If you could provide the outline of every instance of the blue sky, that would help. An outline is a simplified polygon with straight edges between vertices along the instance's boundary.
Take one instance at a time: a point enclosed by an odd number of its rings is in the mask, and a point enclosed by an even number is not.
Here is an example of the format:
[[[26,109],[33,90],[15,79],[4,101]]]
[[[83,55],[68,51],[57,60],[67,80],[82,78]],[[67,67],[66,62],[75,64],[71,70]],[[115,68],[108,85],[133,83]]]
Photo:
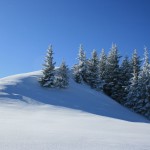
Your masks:
[[[99,54],[103,47],[107,53],[111,46],[112,42],[117,43],[119,51],[122,56],[128,55],[130,56],[135,48],[142,57],[143,53],[143,48],[145,44],[150,49],[150,0],[0,0],[0,77],[4,77],[8,75],[40,70],[42,66],[48,45],[52,43],[54,52],[54,58],[58,66],[63,59],[65,59],[67,64],[71,66],[75,63],[79,45],[81,43],[83,45],[88,57],[90,57],[92,49],[96,49]]]

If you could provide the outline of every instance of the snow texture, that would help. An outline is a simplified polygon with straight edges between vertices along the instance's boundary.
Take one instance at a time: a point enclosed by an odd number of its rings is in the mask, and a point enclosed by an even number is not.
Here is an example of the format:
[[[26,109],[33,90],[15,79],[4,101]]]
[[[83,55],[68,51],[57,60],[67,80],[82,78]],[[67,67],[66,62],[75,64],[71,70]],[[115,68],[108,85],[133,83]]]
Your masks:
[[[54,89],[44,88],[39,85],[38,80],[41,75],[41,71],[12,76],[0,79],[0,149],[5,150],[149,150],[150,148],[150,122],[143,117],[130,111],[103,94],[94,90],[83,84],[77,84],[71,78],[68,89]]]

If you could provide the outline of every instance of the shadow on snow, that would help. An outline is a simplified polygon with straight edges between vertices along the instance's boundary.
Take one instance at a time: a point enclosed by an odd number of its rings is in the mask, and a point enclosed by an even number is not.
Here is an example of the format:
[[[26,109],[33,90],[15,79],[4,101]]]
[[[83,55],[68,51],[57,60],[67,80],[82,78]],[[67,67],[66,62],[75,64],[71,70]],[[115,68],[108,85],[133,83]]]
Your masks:
[[[86,112],[93,114],[119,119],[132,122],[137,122],[150,123],[148,120],[141,116],[132,112],[126,108],[125,108],[113,100],[101,93],[91,89],[85,85],[81,85],[76,83],[71,79],[70,81],[70,85],[68,89],[54,89],[44,88],[39,85],[38,80],[38,76],[32,76],[21,79],[22,82],[18,83],[15,84],[17,85],[6,85],[5,90],[4,88],[2,92],[4,92],[8,94],[6,95],[0,95],[1,98],[5,97],[17,100],[20,100],[29,103],[33,101],[41,102],[42,103],[65,107],[68,108],[80,110]]]

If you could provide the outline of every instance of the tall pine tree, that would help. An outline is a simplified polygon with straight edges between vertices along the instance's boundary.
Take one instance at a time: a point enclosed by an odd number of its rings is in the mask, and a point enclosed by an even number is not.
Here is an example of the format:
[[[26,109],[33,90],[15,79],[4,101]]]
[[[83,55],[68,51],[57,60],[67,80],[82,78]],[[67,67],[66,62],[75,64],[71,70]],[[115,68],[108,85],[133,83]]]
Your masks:
[[[139,81],[138,79],[140,71],[141,63],[140,57],[138,55],[136,50],[135,48],[132,58],[132,64],[133,72],[133,76],[130,80],[130,83],[128,87],[127,88],[128,95],[127,96],[125,106],[130,107],[128,108],[134,109],[135,104],[137,103],[140,97],[139,86]]]
[[[118,90],[120,87],[120,82],[119,84],[120,79],[119,64],[119,60],[120,56],[118,52],[118,48],[117,48],[116,44],[112,44],[112,46],[107,58],[106,67],[105,81],[104,90],[105,93],[113,98],[113,99],[118,100],[119,95],[118,97],[119,92],[118,94]]]
[[[106,63],[107,57],[103,48],[100,55],[99,66],[99,75],[102,80],[106,79],[105,78],[106,70]]]
[[[127,56],[123,59],[123,60],[120,67],[120,79],[121,87],[118,92],[120,93],[120,103],[124,104],[126,102],[126,98],[128,93],[126,89],[129,85],[130,83],[130,79],[132,76],[133,71],[131,62]]]
[[[47,53],[44,66],[43,73],[42,77],[39,79],[40,84],[44,87],[48,87],[50,88],[55,87],[54,82],[54,75],[55,71],[54,73],[55,66],[55,62],[53,62],[53,52],[52,45],[50,45],[47,50]]]
[[[99,65],[98,67],[99,62],[98,57],[96,50],[93,50],[92,54],[92,58],[89,60],[88,61],[87,66],[88,64],[87,75],[87,83],[92,87],[90,88],[101,89],[101,82],[99,76]]]
[[[150,111],[150,70],[149,57],[147,48],[145,46],[144,51],[145,51],[144,54],[144,62],[141,70],[139,74],[139,91],[140,95],[139,99],[135,105],[134,108],[135,111],[142,114],[147,115],[148,111],[149,109]],[[150,118],[150,113],[149,116]]]
[[[86,83],[86,68],[87,70],[86,61],[86,56],[82,45],[81,44],[79,48],[78,59],[77,57],[78,61],[78,64],[74,65],[73,70],[74,78],[77,83],[82,83],[84,80]]]

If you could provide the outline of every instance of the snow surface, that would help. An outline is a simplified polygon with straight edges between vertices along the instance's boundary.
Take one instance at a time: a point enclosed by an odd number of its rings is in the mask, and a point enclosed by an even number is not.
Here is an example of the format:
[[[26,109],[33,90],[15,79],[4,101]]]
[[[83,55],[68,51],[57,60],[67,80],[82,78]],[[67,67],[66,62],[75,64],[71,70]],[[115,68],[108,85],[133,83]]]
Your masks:
[[[150,122],[143,117],[130,111],[117,103],[113,100],[101,93],[93,90],[88,86],[75,83],[71,78],[70,81],[70,85],[68,89],[49,89],[40,87],[37,81],[41,73],[40,71],[36,72],[28,73],[8,77],[0,79],[0,150],[150,150]]]

